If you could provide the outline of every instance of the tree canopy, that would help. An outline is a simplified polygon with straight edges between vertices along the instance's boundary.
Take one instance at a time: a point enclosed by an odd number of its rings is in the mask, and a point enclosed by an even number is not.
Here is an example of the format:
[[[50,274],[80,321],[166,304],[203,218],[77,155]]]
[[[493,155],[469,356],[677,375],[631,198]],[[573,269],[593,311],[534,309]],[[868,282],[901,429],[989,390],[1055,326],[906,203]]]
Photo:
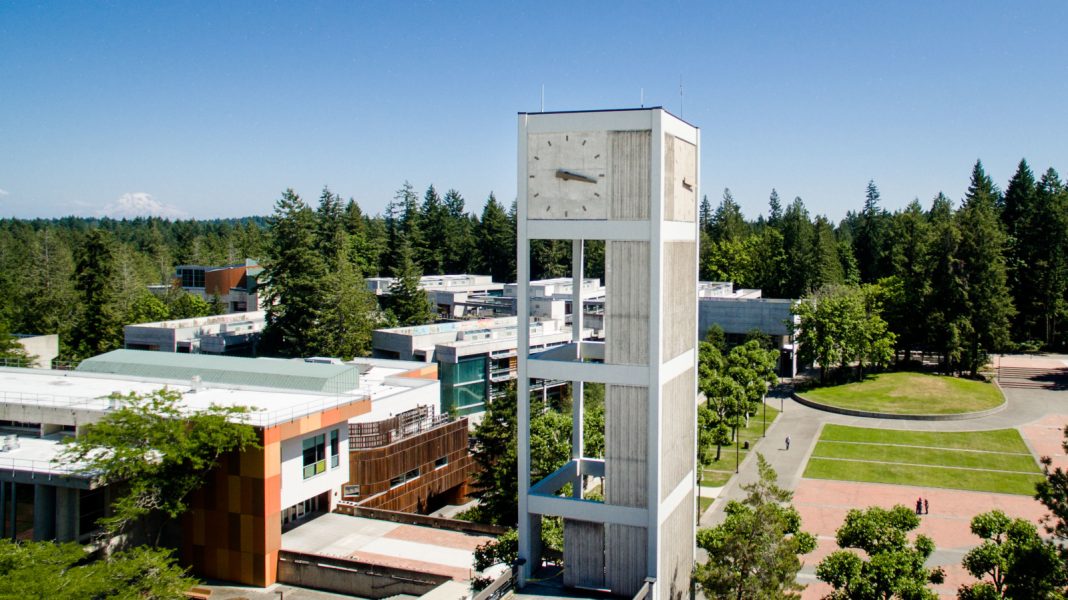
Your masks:
[[[100,523],[110,534],[129,533],[138,525],[147,542],[157,545],[161,529],[159,518],[174,519],[186,511],[189,494],[204,484],[204,479],[226,453],[257,446],[260,442],[254,428],[241,422],[251,408],[213,405],[206,409],[190,411],[183,406],[181,393],[164,388],[149,394],[112,395],[120,404],[117,410],[110,411],[98,422],[86,425],[81,435],[70,439],[61,459],[78,466],[82,472],[107,484],[121,484],[124,493],[113,502],[111,515],[103,518]]]
[[[793,493],[778,486],[776,473],[762,455],[757,453],[759,480],[742,486],[747,496],[740,502],[732,500],[725,506],[726,520],[718,526],[697,531],[697,545],[708,553],[708,561],[695,567],[694,580],[708,598],[775,599],[801,597],[797,592],[804,588],[795,581],[803,563],[799,557],[816,549],[815,537],[801,530],[801,515],[789,504]]]
[[[923,534],[916,535],[914,543],[909,541],[909,532],[919,527],[919,517],[908,507],[898,505],[889,510],[873,506],[865,510],[850,509],[844,523],[836,532],[836,542],[840,548],[823,559],[817,567],[816,574],[819,579],[831,585],[835,591],[827,597],[836,600],[888,600],[892,598],[936,600],[937,596],[928,586],[932,583],[941,583],[945,577],[940,569],[927,569],[925,562],[935,549],[933,541]],[[845,549],[863,550],[863,555]]]
[[[58,600],[181,600],[189,588],[196,584],[197,580],[186,576],[185,570],[178,566],[168,550],[141,547],[115,553],[101,560],[90,560],[87,552],[81,545],[74,543],[57,544],[50,542],[16,542],[0,538],[0,598],[46,598]]]

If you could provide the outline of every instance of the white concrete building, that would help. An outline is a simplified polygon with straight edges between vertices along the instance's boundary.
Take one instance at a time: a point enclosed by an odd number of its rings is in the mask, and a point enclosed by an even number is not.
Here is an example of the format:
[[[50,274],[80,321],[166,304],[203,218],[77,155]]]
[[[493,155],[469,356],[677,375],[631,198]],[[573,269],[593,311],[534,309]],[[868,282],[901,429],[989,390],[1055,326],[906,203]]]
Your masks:
[[[266,311],[254,311],[202,317],[135,324],[124,326],[124,348],[132,350],[145,350],[197,354],[218,354],[249,355],[253,353],[256,344],[265,326]]]

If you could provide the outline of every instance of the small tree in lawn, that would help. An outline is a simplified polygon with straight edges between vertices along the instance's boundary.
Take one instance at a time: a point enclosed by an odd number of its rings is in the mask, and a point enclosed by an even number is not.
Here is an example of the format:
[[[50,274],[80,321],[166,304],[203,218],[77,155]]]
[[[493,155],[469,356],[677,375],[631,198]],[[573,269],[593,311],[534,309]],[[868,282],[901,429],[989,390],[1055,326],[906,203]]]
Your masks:
[[[707,597],[749,599],[776,598],[799,598],[798,591],[804,588],[795,581],[802,566],[799,556],[815,550],[815,537],[800,530],[801,521],[799,513],[789,504],[793,494],[777,485],[777,475],[762,455],[757,453],[760,480],[742,487],[748,493],[743,501],[730,501],[725,508],[727,516],[724,523],[715,527],[698,531],[697,544],[708,553],[708,561],[697,566],[693,577]]]
[[[971,520],[971,532],[983,540],[982,544],[969,551],[963,559],[963,564],[970,574],[980,580],[976,583],[962,586],[958,591],[958,598],[962,600],[1010,599],[1035,600],[1062,598],[1060,592],[1066,583],[1064,566],[1054,546],[1041,539],[1034,524],[1022,519],[1011,519],[999,509],[977,515]]]
[[[86,426],[82,434],[72,439],[59,460],[81,465],[80,472],[98,479],[105,484],[122,484],[125,491],[112,506],[113,513],[99,522],[109,534],[132,533],[131,526],[140,523],[149,543],[159,545],[163,518],[175,519],[187,510],[189,494],[203,485],[206,477],[225,453],[259,446],[255,428],[239,421],[249,413],[248,407],[210,405],[207,409],[192,411],[184,409],[180,392],[164,388],[149,394],[112,395],[121,403],[120,409],[109,412],[102,420]]]
[[[938,596],[927,586],[931,583],[941,583],[945,577],[941,569],[927,569],[924,564],[935,548],[933,541],[925,535],[918,535],[911,544],[908,539],[909,532],[918,527],[920,521],[914,511],[902,505],[898,505],[889,510],[878,507],[871,507],[865,510],[851,509],[847,515],[844,524],[836,531],[836,542],[841,549],[832,553],[817,565],[816,574],[819,579],[833,586],[834,590],[827,598],[833,600],[888,600],[895,598],[922,600],[935,600]],[[846,548],[854,548],[864,552],[867,559],[852,551]]]

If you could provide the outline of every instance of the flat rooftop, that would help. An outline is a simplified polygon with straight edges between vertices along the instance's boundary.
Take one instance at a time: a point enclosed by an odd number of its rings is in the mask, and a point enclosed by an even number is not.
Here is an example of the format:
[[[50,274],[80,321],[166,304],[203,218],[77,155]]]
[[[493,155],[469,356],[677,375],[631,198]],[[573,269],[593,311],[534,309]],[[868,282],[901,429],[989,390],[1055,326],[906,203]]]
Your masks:
[[[346,558],[370,564],[408,569],[451,577],[459,581],[467,581],[471,579],[474,549],[495,538],[435,528],[403,524],[333,513],[328,513],[313,518],[282,534],[282,549],[295,552]]]
[[[265,311],[249,311],[202,317],[197,317],[182,319],[175,319],[126,325],[125,327],[138,327],[151,328],[174,329],[194,328],[207,326],[255,321],[264,322],[266,317]]]
[[[218,384],[203,384],[195,391],[188,380],[153,379],[79,372],[9,368],[0,368],[0,403],[21,404],[104,412],[110,409],[109,396],[116,392],[123,395],[131,393],[147,394],[165,387],[182,393],[184,405],[192,410],[206,409],[213,404],[225,406],[248,406],[257,409],[249,415],[248,422],[253,425],[266,427],[367,398],[378,399],[394,394],[408,388],[381,383],[374,386],[371,381],[365,386],[347,393],[330,394]]]
[[[38,438],[18,436],[17,441],[19,447],[8,451],[0,451],[0,471],[17,471],[40,476],[44,479],[55,476],[74,476],[82,468],[83,464],[67,462],[60,464],[55,461],[64,449],[63,442],[70,435],[62,433],[57,433]]]

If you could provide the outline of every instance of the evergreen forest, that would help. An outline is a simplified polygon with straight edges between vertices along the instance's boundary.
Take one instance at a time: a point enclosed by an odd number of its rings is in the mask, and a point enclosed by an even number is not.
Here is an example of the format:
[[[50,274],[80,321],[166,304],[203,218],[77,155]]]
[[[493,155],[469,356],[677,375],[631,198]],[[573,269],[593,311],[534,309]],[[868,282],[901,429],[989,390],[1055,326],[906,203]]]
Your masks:
[[[265,268],[261,281],[271,302],[261,353],[282,356],[321,355],[352,356],[368,353],[371,328],[388,325],[421,323],[435,318],[431,305],[414,284],[422,274],[482,273],[506,283],[515,280],[515,204],[504,205],[491,194],[479,215],[469,210],[464,197],[453,188],[442,194],[432,185],[421,194],[406,181],[381,214],[369,215],[355,202],[324,188],[317,200],[308,201],[289,189],[281,194],[271,215],[208,221],[144,218],[117,220],[106,218],[0,219],[0,333],[60,334],[62,356],[78,359],[121,346],[123,324],[211,314],[222,307],[174,289],[162,295],[148,293],[147,285],[171,283],[176,264],[218,266],[256,259]],[[950,369],[969,370],[979,357],[1004,350],[1064,350],[1068,284],[1068,190],[1054,168],[1037,175],[1024,159],[1002,190],[976,161],[965,197],[955,200],[942,195],[891,212],[884,208],[876,182],[858,188],[858,206],[837,223],[810,211],[800,196],[786,203],[772,189],[766,214],[747,219],[728,188],[715,205],[706,195],[700,203],[700,278],[704,281],[733,281],[736,288],[760,288],[766,298],[813,298],[837,288],[859,286],[893,333],[894,356],[907,360],[913,352],[935,353]],[[532,278],[558,277],[570,273],[571,248],[568,242],[538,241],[531,247]],[[398,281],[380,304],[366,289],[363,277],[396,276]],[[604,277],[603,243],[586,242],[587,276]]]

